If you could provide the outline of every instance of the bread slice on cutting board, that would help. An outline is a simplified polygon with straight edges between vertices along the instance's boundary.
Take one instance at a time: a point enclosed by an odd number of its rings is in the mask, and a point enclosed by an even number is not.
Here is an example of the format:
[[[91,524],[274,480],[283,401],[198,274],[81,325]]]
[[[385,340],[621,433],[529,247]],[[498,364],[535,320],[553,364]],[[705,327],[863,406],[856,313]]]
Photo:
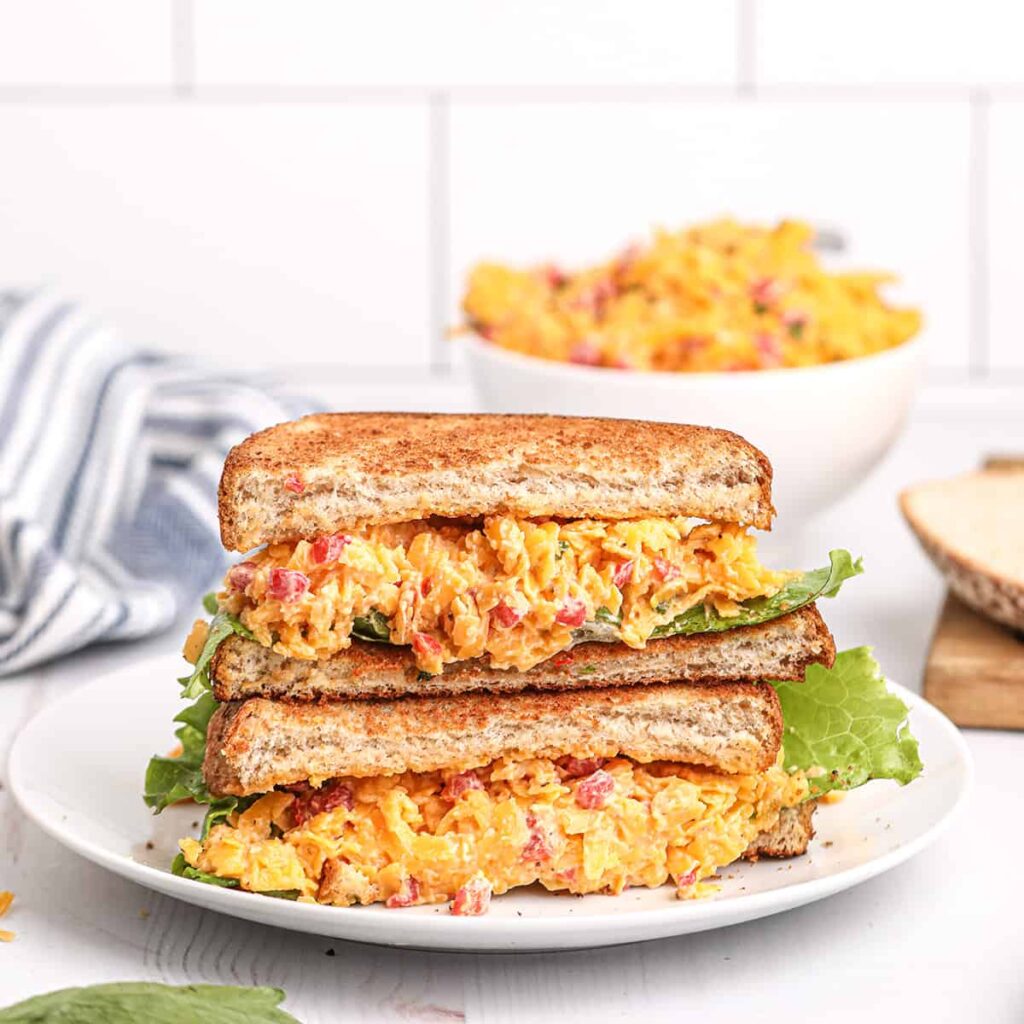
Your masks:
[[[950,589],[967,605],[994,620],[1019,630],[1024,630],[1024,469],[986,469],[946,480],[924,483],[902,492],[900,499],[902,511],[926,552],[947,579]]]

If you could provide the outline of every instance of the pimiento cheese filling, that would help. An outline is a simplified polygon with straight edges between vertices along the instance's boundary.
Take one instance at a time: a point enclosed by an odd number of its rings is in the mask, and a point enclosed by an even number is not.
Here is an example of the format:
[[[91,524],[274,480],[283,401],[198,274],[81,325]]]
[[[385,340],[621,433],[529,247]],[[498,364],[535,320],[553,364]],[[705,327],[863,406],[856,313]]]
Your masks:
[[[808,224],[786,220],[771,228],[722,220],[674,232],[658,231],[648,244],[630,247],[606,263],[570,271],[550,265],[524,269],[486,262],[471,270],[463,303],[468,327],[495,346],[550,360],[625,370],[685,372],[746,371],[815,365],[869,355],[902,344],[920,331],[922,319],[918,310],[891,307],[882,292],[892,275],[875,272],[833,273],[823,266],[812,246],[814,229]]]
[[[493,667],[526,670],[573,645],[573,630],[595,621],[614,624],[617,637],[634,648],[643,647],[654,629],[702,601],[722,615],[737,614],[739,601],[775,593],[791,574],[769,571],[758,562],[755,539],[740,526],[681,518],[563,522],[492,515],[476,525],[428,520],[366,528],[293,543],[272,545],[227,572],[220,605],[239,616],[259,642],[284,655],[306,659],[324,659],[349,646],[356,621],[374,623],[384,640],[413,647],[419,668],[437,675],[445,664],[487,655]]]
[[[778,765],[757,774],[729,775],[664,761],[643,765],[621,757],[607,761],[566,757],[558,761],[501,759],[475,771],[422,773],[388,777],[334,779],[317,789],[307,786],[268,793],[226,824],[214,826],[205,840],[183,839],[179,846],[192,868],[236,881],[242,890],[296,894],[303,900],[336,905],[383,903],[395,907],[452,900],[454,913],[482,914],[491,895],[536,882],[553,891],[618,893],[627,886],[660,886],[672,878],[680,896],[702,895],[701,881],[738,858],[757,835],[776,826],[781,808],[798,805],[809,793],[804,775],[787,773]]]

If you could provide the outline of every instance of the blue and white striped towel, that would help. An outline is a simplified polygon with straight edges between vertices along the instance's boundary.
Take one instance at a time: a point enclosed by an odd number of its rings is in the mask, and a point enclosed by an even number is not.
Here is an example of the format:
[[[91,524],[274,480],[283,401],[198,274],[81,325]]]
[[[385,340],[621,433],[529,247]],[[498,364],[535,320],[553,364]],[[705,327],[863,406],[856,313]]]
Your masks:
[[[221,573],[226,559],[217,532],[216,487],[226,450],[248,433],[310,410],[307,402],[267,391],[239,376],[219,375],[193,362],[131,348],[80,307],[44,292],[28,295],[0,294],[0,674],[9,674],[96,642],[137,638],[165,628]]]

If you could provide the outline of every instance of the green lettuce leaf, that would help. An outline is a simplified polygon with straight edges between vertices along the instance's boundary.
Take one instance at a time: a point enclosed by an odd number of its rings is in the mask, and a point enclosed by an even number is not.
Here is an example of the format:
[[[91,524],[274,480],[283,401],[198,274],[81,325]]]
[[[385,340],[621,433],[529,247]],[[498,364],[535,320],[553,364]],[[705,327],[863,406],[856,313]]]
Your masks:
[[[226,878],[194,868],[187,864],[183,855],[179,853],[172,862],[171,871],[174,875],[223,888],[238,889],[240,884],[236,879]],[[300,894],[299,890],[261,890],[258,895],[289,900],[297,900]]]
[[[899,697],[888,691],[879,666],[866,646],[839,653],[831,670],[818,664],[808,668],[803,682],[773,682],[781,703],[784,725],[783,757],[786,769],[810,772],[811,797],[836,789],[853,789],[873,779],[893,779],[903,786],[918,776],[922,769],[917,742],[909,731],[907,707]]]
[[[844,581],[863,572],[861,559],[854,560],[846,550],[832,550],[830,554],[830,566],[807,572],[789,581],[774,596],[756,598],[743,602],[738,615],[720,616],[715,610],[700,604],[676,616],[673,620],[654,629],[651,638],[722,631],[737,627],[764,623],[810,604],[820,598],[835,597]]]
[[[198,700],[175,716],[174,721],[183,723],[175,733],[183,749],[179,757],[157,755],[151,758],[146,773],[144,789],[144,802],[158,813],[169,805],[188,799],[193,799],[200,803],[209,803],[211,799],[202,777],[201,769],[205,748],[207,725],[217,705],[211,693],[205,691]]]
[[[152,1024],[194,1024],[201,1021],[219,1024],[299,1024],[296,1018],[278,1007],[285,997],[281,989],[265,987],[245,987],[210,985],[171,986],[145,982],[123,982],[60,990],[32,998],[0,1010],[1,1024],[137,1024],[142,1021]]]
[[[171,805],[187,799],[208,807],[203,823],[201,837],[205,838],[213,826],[224,821],[234,812],[246,809],[257,797],[226,796],[214,798],[209,792],[202,775],[202,764],[205,752],[206,734],[210,718],[218,705],[211,693],[204,693],[196,702],[179,713],[174,720],[184,724],[175,732],[184,750],[178,758],[158,755],[151,758],[146,774],[143,800],[158,813]]]
[[[367,616],[353,618],[352,635],[367,641],[389,643],[391,634],[388,618],[376,609],[371,609]]]
[[[254,635],[240,621],[236,616],[224,611],[217,611],[210,623],[206,641],[190,675],[178,679],[182,687],[182,696],[187,699],[194,699],[212,688],[209,676],[209,666],[218,647],[229,635],[236,634],[251,640]],[[209,600],[212,594],[204,598],[204,606],[209,610]]]
[[[622,618],[621,611],[617,613],[613,613],[609,608],[602,606],[595,611],[595,621],[602,624],[611,625],[619,627],[622,623]]]
[[[236,879],[223,878],[214,874],[201,871],[188,865],[183,855],[179,853],[172,862],[171,869],[172,874],[204,883],[226,888],[239,888],[239,883]]]

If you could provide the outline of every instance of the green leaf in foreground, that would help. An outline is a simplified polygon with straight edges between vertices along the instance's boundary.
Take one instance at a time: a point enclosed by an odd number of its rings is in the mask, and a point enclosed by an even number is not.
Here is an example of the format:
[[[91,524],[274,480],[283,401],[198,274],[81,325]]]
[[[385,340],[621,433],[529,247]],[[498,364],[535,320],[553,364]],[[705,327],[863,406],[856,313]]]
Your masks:
[[[811,773],[810,782],[813,797],[835,789],[853,789],[873,779],[892,779],[903,785],[917,777],[922,769],[917,742],[909,731],[907,707],[899,697],[889,692],[878,664],[866,646],[839,653],[831,670],[816,664],[807,669],[804,682],[773,682],[780,699],[784,724],[784,763],[787,770],[799,769]]]
[[[123,982],[60,990],[39,996],[0,1010],[0,1024],[134,1024],[144,1021],[148,1024],[298,1024],[297,1019],[280,1008],[285,993],[277,988],[204,985],[171,986],[145,982]]]
[[[775,619],[806,606],[823,597],[835,597],[844,581],[863,572],[861,559],[855,559],[846,550],[832,550],[830,554],[830,565],[804,573],[788,582],[775,594],[770,597],[755,598],[742,603],[740,613],[724,617],[702,603],[677,616],[671,621],[656,628],[651,634],[651,638],[722,631],[738,627],[759,624]]]
[[[248,639],[253,639],[253,633],[235,616],[225,611],[218,611],[211,620],[206,641],[190,675],[178,679],[182,686],[182,697],[193,700],[212,688],[209,675],[209,666],[218,647],[229,635],[236,634]]]

